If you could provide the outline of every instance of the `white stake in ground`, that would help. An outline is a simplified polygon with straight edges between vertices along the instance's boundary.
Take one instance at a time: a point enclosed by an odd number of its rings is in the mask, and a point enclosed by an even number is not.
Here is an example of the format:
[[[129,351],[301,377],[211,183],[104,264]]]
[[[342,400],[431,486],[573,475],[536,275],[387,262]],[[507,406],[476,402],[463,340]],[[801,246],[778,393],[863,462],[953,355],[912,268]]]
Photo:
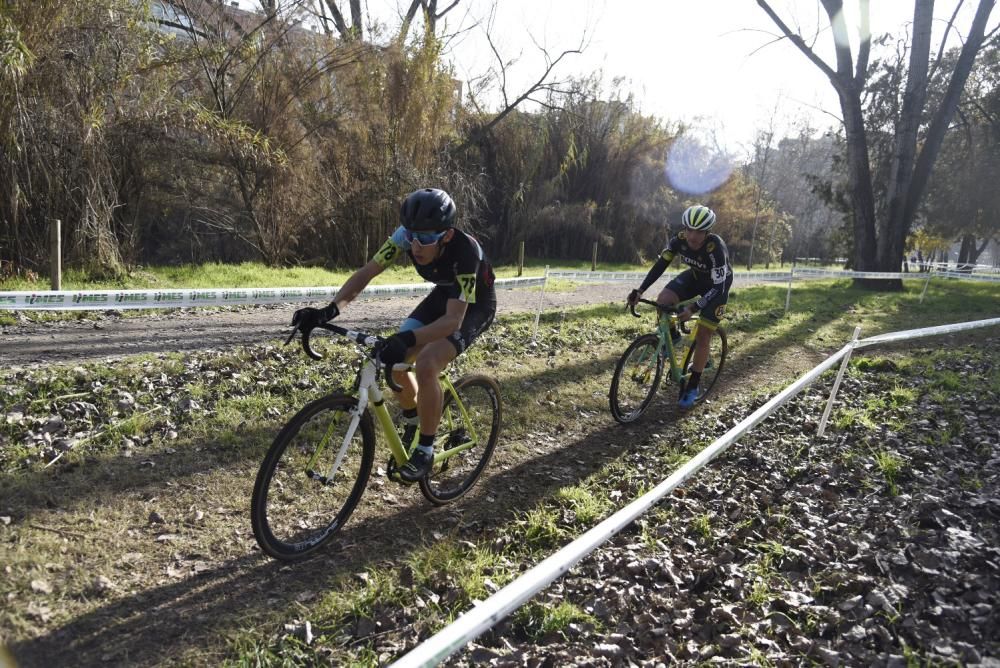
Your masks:
[[[829,416],[843,376],[858,340],[861,329],[860,325],[856,326],[847,352],[844,356],[834,383],[826,406],[820,422],[817,434],[820,438],[824,435]]]
[[[549,272],[549,265],[546,265],[542,283],[540,293],[533,329],[531,340],[533,342],[536,340],[537,332],[544,299],[544,293]]]

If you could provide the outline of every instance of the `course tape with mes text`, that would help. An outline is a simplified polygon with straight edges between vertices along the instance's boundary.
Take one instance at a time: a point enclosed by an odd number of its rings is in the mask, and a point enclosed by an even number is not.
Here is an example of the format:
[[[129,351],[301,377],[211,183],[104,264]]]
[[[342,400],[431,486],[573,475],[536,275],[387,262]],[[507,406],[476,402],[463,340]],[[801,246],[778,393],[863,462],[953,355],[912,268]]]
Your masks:
[[[105,310],[277,304],[295,302],[332,300],[340,286],[294,288],[232,288],[210,289],[142,290],[29,291],[0,292],[0,310]],[[360,298],[382,298],[396,296],[419,295],[428,293],[434,286],[428,283],[369,285]],[[494,282],[497,288],[524,288],[544,285],[544,277],[499,279]]]

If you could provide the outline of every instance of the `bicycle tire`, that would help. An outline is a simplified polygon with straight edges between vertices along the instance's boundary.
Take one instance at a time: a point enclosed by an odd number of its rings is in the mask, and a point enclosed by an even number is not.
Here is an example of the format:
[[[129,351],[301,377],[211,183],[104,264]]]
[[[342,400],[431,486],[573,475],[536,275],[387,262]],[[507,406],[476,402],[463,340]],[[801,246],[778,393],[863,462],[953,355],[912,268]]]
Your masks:
[[[479,478],[492,457],[502,426],[502,404],[499,385],[493,378],[482,375],[468,375],[455,382],[454,386],[478,432],[476,445],[435,464],[431,472],[418,482],[422,493],[433,505],[444,505],[459,498],[468,492]],[[446,392],[442,408],[442,419],[435,442],[435,450],[458,446],[467,437],[464,421],[454,405],[454,399],[450,392]],[[453,419],[448,420],[450,410]]]
[[[306,405],[288,421],[275,438],[258,471],[251,500],[251,522],[255,538],[264,552],[278,560],[293,560],[303,558],[331,540],[347,521],[359,502],[369,479],[375,454],[375,431],[370,414],[365,411],[331,482],[320,477],[332,467],[341,448],[357,399],[347,395],[328,395]]]
[[[609,392],[609,403],[612,416],[620,423],[625,424],[637,420],[647,408],[651,402],[659,385],[663,373],[664,359],[659,352],[659,337],[654,334],[646,334],[639,337],[628,346],[616,364]],[[637,399],[634,406],[623,400],[625,388],[623,381],[625,372],[631,372],[629,379],[635,382],[635,386]],[[649,373],[654,369],[648,365],[655,358],[655,371],[651,382],[646,387]],[[636,356],[635,367],[629,365],[632,358]],[[633,392],[628,392],[630,397]]]
[[[710,368],[707,364],[699,383],[699,397],[694,401],[696,405],[702,402],[714,387],[716,382],[724,367],[728,350],[728,342],[725,330],[721,326],[714,329],[710,343],[709,363],[713,364]],[[693,344],[688,348],[682,367],[686,375],[693,361],[693,357],[697,346]],[[681,382],[678,398],[683,396],[686,386],[686,382]]]

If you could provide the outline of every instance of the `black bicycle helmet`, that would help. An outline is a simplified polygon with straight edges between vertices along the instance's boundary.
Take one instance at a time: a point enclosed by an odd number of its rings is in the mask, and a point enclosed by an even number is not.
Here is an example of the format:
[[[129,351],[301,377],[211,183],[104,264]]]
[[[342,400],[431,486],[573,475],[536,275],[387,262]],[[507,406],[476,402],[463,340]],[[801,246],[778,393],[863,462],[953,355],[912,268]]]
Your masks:
[[[416,232],[438,232],[452,227],[456,211],[456,207],[450,196],[444,190],[433,188],[427,188],[412,192],[403,200],[400,210],[400,221],[405,229]]]

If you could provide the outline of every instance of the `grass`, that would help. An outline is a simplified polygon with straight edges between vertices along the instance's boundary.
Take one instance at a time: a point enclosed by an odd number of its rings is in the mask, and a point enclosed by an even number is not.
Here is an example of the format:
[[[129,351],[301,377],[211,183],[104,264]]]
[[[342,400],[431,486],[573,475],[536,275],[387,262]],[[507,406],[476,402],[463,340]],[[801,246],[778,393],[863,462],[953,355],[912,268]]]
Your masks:
[[[607,497],[583,486],[574,486],[561,489],[556,493],[556,498],[561,505],[567,506],[573,511],[574,522],[588,527],[596,523],[605,517],[612,506]]]
[[[341,285],[356,268],[331,269],[320,267],[272,267],[259,262],[213,263],[141,267],[120,276],[111,278],[94,275],[84,270],[67,268],[62,275],[62,290],[96,290],[198,288],[235,288],[296,287]],[[390,267],[373,280],[373,284],[394,284],[419,282],[423,280],[409,266],[398,264]],[[522,274],[523,277],[542,276],[546,266],[571,269],[590,269],[590,263],[549,260],[526,261]],[[18,278],[0,279],[0,291],[49,290],[48,278],[43,277],[34,281]],[[600,271],[645,271],[648,267],[624,264],[599,265]],[[512,278],[517,276],[517,265],[496,265],[494,269],[498,278]]]
[[[215,353],[134,357],[115,363],[0,372],[0,393],[5,407],[22,406],[26,425],[0,420],[0,513],[12,520],[0,528],[7,575],[0,585],[0,598],[15,602],[0,613],[7,643],[24,644],[30,636],[63,628],[104,645],[81,660],[122,659],[127,652],[165,652],[157,622],[140,621],[148,609],[191,614],[190,636],[162,659],[178,663],[248,665],[331,663],[373,665],[381,662],[369,635],[354,637],[357,624],[392,626],[399,610],[414,610],[415,630],[425,636],[517,576],[520,562],[535,563],[647,489],[726,429],[709,407],[681,420],[667,406],[674,393],[666,390],[642,422],[626,429],[609,423],[606,394],[612,366],[629,340],[652,326],[605,305],[543,314],[537,345],[528,345],[533,316],[502,317],[455,366],[455,373],[485,370],[499,378],[504,396],[505,428],[495,460],[471,496],[443,509],[429,509],[417,495],[374,476],[363,502],[370,504],[349,521],[341,546],[292,567],[261,559],[247,527],[246,504],[263,451],[290,413],[325,389],[350,383],[355,351],[339,346],[322,366],[282,349],[266,346]],[[858,310],[869,295],[833,281],[796,288],[794,316],[783,318],[783,287],[746,288],[735,295],[728,382],[718,389],[720,407],[761,388],[779,389],[845,342],[859,319],[867,333],[981,318],[995,309],[996,297],[972,284],[953,284],[951,294],[931,293],[921,306],[909,290],[881,300],[878,308]],[[967,377],[957,391],[941,361],[956,354],[952,343],[936,354],[856,356],[851,374],[884,374],[890,362],[913,383],[894,385],[875,397],[851,399],[852,421],[834,427],[847,429],[856,423],[885,424],[882,413],[906,412],[931,393],[970,392]],[[45,450],[23,442],[26,430],[80,400],[94,405],[93,421],[112,426],[66,453],[50,468]],[[527,634],[565,633],[571,624],[597,624],[586,612],[567,602],[538,600],[514,620]],[[752,599],[762,605],[774,596],[781,544],[760,545]],[[886,456],[879,469],[887,484],[898,484],[904,465]],[[317,639],[310,645],[285,627],[309,619]],[[710,541],[716,517],[705,512],[690,529]],[[131,619],[106,632],[102,615],[111,610]],[[92,586],[96,573],[111,579],[112,589],[100,593]],[[43,578],[53,586],[52,594],[34,593],[30,583]],[[135,397],[134,409],[118,408],[122,390]],[[656,545],[656,535],[641,527],[641,540]],[[129,455],[121,445],[125,436],[136,441]],[[198,409],[181,409],[185,399],[196,399]],[[997,385],[994,376],[980,379],[986,388]],[[655,516],[665,522],[670,513],[661,507]],[[956,418],[946,432],[962,428]]]
[[[762,609],[769,605],[778,594],[774,591],[783,589],[784,579],[779,573],[777,569],[786,553],[784,546],[776,541],[767,541],[757,545],[758,555],[748,570],[754,576],[754,580],[749,599],[751,603]]]
[[[557,634],[565,638],[567,629],[573,624],[586,625],[596,630],[600,630],[604,627],[598,619],[571,603],[564,601],[554,605],[546,605],[532,602],[522,607],[515,613],[514,621],[528,636],[537,641],[542,639],[551,634]]]
[[[696,516],[693,522],[693,528],[698,535],[705,541],[711,542],[713,536],[712,531],[711,515],[707,513]]]
[[[896,454],[886,450],[879,450],[872,453],[877,467],[883,476],[891,496],[897,496],[899,492],[897,481],[903,469],[903,460]]]

